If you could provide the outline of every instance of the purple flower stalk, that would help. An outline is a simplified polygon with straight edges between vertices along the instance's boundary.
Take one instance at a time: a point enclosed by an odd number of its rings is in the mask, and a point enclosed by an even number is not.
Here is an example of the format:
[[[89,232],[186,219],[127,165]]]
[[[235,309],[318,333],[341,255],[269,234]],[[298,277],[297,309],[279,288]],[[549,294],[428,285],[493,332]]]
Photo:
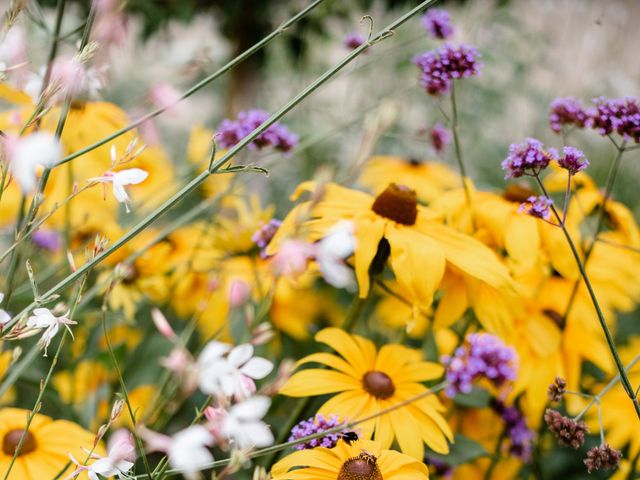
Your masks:
[[[534,436],[533,431],[527,426],[525,418],[518,408],[514,406],[507,406],[502,402],[496,399],[493,408],[501,417],[505,423],[506,433],[510,443],[508,450],[509,454],[514,456],[525,462],[530,459],[532,451]]]
[[[570,175],[574,175],[578,172],[587,168],[589,164],[589,162],[585,157],[584,153],[580,150],[576,148],[568,146],[570,147],[564,147],[563,152],[564,156],[558,159],[559,166],[569,171]]]
[[[430,94],[434,95],[448,92],[451,87],[451,82],[456,79],[467,78],[478,74],[482,65],[480,61],[480,55],[476,48],[468,45],[461,45],[456,47],[446,44],[436,51],[432,51],[416,56],[412,61],[421,69],[420,83],[426,90]]]
[[[316,416],[300,422],[291,430],[291,435],[288,440],[290,442],[334,428],[339,426],[346,425],[346,421],[340,421],[338,415],[331,415],[326,417],[321,414],[314,415]],[[333,448],[344,433],[348,432],[351,430],[345,429],[341,431],[330,433],[324,436],[313,439],[306,442],[297,444],[293,448],[297,450],[310,449],[317,447]]]
[[[278,229],[281,225],[282,221],[274,218],[270,220],[265,224],[264,224],[254,233],[252,237],[252,241],[261,249],[261,255],[264,259],[266,256],[265,250],[271,240],[276,233]]]
[[[450,15],[446,10],[433,8],[428,10],[421,20],[429,35],[433,38],[442,39],[446,39],[452,36],[454,32],[454,30],[450,22]]]
[[[550,208],[553,203],[551,199],[545,196],[530,196],[527,201],[521,204],[518,210],[519,212],[523,212],[531,216],[547,220],[550,215]]]
[[[357,32],[349,32],[344,38],[343,43],[345,47],[351,50],[355,49],[364,44],[366,40],[364,36]]]
[[[550,125],[552,130],[557,133],[561,132],[563,126],[575,125],[578,128],[584,128],[588,118],[587,113],[584,109],[581,102],[572,97],[568,97],[566,98],[557,98],[553,100],[551,104]]]
[[[446,147],[451,141],[451,136],[449,132],[442,124],[443,123],[438,122],[434,126],[430,132],[430,141],[432,146],[437,153],[442,153]]]
[[[37,229],[32,235],[31,239],[34,244],[39,247],[45,250],[53,252],[58,251],[61,247],[62,243],[61,238],[59,233],[53,230],[45,229]]]
[[[510,145],[508,157],[501,163],[502,169],[506,171],[505,179],[520,177],[526,175],[535,176],[548,166],[551,161],[558,158],[558,152],[554,149],[544,150],[542,142],[533,138],[527,138],[524,142],[519,144],[515,143]]]
[[[218,142],[222,148],[229,148],[234,146],[268,119],[270,114],[263,110],[254,109],[252,110],[240,112],[236,121],[227,119],[223,120],[218,129]],[[250,149],[255,150],[263,148],[267,146],[271,146],[278,150],[285,152],[291,151],[298,144],[298,136],[290,131],[284,126],[278,123],[274,123],[249,144]]]
[[[608,135],[614,132],[618,133],[626,141],[632,140],[636,143],[640,143],[640,107],[637,99],[631,97],[624,99],[609,99],[601,97],[594,100],[596,106],[588,111],[589,118],[586,124],[596,130],[602,135]]]
[[[516,378],[516,369],[515,365],[517,360],[516,352],[513,348],[505,346],[503,342],[496,336],[486,333],[468,334],[466,345],[457,348],[452,356],[442,356],[442,362],[447,365],[446,372],[446,379],[449,384],[446,389],[446,394],[451,398],[460,393],[470,393],[474,382],[480,378],[487,378],[494,386],[499,387]]]

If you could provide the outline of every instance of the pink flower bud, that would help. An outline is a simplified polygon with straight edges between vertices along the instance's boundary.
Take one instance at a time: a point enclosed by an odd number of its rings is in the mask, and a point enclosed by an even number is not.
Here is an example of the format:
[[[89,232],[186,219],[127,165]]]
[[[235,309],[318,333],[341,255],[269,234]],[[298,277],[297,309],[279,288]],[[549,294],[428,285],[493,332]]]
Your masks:
[[[176,339],[176,335],[163,313],[157,308],[153,308],[151,312],[152,318],[155,325],[159,332],[166,338],[172,341]]]
[[[228,297],[229,302],[231,307],[235,308],[239,307],[243,305],[249,300],[251,293],[251,286],[243,280],[236,279],[232,281],[229,288]]]
[[[305,242],[297,240],[288,240],[283,243],[279,251],[273,258],[273,267],[276,274],[286,276],[295,276],[299,275],[305,271],[307,267],[307,262],[314,254],[314,246]]]

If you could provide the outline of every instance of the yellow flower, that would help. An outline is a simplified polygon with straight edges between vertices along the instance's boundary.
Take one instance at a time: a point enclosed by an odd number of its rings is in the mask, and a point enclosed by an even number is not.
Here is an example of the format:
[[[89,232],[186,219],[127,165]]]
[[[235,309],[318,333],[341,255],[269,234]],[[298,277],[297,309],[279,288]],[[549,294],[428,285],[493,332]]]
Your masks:
[[[44,415],[36,414],[31,424],[23,445],[9,476],[9,480],[44,480],[54,478],[62,472],[61,479],[73,469],[69,465],[69,453],[82,462],[87,455],[82,448],[91,449],[93,445],[94,435],[74,423],[64,420],[54,420]],[[7,471],[17,445],[26,425],[27,410],[11,408],[1,408],[0,413],[0,437],[2,441],[2,449],[0,453],[0,470],[3,474]],[[99,444],[95,450],[97,454],[104,455],[104,448]],[[88,478],[84,472],[79,478]]]
[[[415,191],[419,200],[423,202],[430,202],[437,198],[444,191],[457,188],[462,184],[459,175],[443,164],[429,161],[421,161],[392,156],[373,156],[365,165],[358,182],[378,195],[387,187],[390,182],[407,186]]]
[[[293,375],[281,389],[280,394],[299,397],[338,393],[321,407],[319,412],[327,415],[334,414],[353,421],[379,412],[429,390],[421,382],[440,378],[444,368],[438,364],[422,361],[420,352],[400,345],[389,344],[382,347],[378,352],[371,341],[356,335],[350,335],[338,328],[326,328],[315,336],[316,341],[327,344],[342,356],[325,353],[312,354],[300,360],[297,365],[313,362],[322,364],[332,369],[313,368],[300,371]],[[447,440],[452,441],[452,433],[441,414],[444,408],[435,395],[428,395],[423,398],[359,425],[363,438],[370,438],[375,431],[375,438],[384,448],[388,448],[396,437],[402,451],[418,460],[423,458],[425,443],[436,452],[448,454],[449,448]]]
[[[255,249],[256,245],[252,238],[256,231],[273,217],[274,207],[270,206],[262,209],[258,195],[240,196],[230,195],[227,199],[227,204],[221,215],[216,218],[216,228],[212,230],[214,246],[226,252],[243,254]]]
[[[294,208],[287,216],[269,246],[269,254],[277,251],[279,243],[300,229],[313,241],[320,239],[341,220],[353,221],[356,246],[354,261],[360,297],[366,297],[370,287],[370,268],[375,257],[384,259],[388,256],[397,281],[400,286],[421,310],[427,310],[432,302],[434,293],[439,287],[446,268],[461,272],[500,289],[512,289],[513,285],[506,269],[491,250],[478,241],[438,223],[434,212],[418,205],[415,191],[401,185],[391,184],[375,198],[365,193],[349,189],[333,184],[322,185],[321,199],[302,203]],[[314,182],[306,182],[299,186],[293,196],[295,200],[303,191],[312,191],[316,188]],[[311,218],[299,226],[299,221],[307,216]]]
[[[428,479],[428,470],[422,461],[394,451],[386,450],[378,443],[365,440],[354,442],[350,445],[341,440],[334,448],[330,449],[320,447],[295,452],[289,455],[274,465],[271,472],[273,480],[411,480],[419,480]]]
[[[86,403],[96,404],[94,403],[107,393],[101,392],[100,388],[114,379],[114,374],[105,367],[102,363],[91,360],[83,360],[76,365],[74,369],[60,372],[54,375],[52,383],[63,402],[77,406],[83,405]]]

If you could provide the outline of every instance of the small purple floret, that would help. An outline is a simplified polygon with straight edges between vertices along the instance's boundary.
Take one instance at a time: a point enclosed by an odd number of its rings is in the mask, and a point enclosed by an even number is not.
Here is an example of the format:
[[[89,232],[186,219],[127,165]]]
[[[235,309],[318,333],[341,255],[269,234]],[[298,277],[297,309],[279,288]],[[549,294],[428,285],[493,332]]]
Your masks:
[[[558,158],[558,152],[554,149],[544,150],[542,142],[533,138],[527,138],[524,143],[516,144],[511,144],[508,157],[501,163],[502,169],[506,171],[505,179],[520,177],[526,175],[536,175],[548,166],[551,161]]]
[[[62,244],[61,238],[59,233],[53,230],[45,229],[37,229],[32,235],[31,239],[34,244],[39,247],[45,250],[53,252],[57,251],[61,248]]]
[[[434,149],[437,153],[442,153],[446,147],[451,141],[451,135],[449,131],[441,124],[443,123],[437,122],[434,126],[430,132],[430,138],[431,144]]]
[[[236,121],[227,119],[223,120],[218,129],[218,135],[217,139],[219,144],[222,148],[228,148],[233,147],[267,120],[270,115],[267,111],[254,109],[252,110],[240,112]],[[271,146],[278,150],[285,152],[291,151],[298,144],[298,136],[290,131],[284,126],[278,123],[274,123],[249,144],[248,148],[255,150],[260,149],[267,146]]]
[[[446,39],[452,36],[454,32],[454,30],[450,22],[450,15],[446,10],[438,9],[429,9],[426,14],[422,18],[422,22],[428,33],[433,38],[442,39]]]
[[[357,32],[349,32],[344,38],[343,43],[345,47],[352,50],[357,48],[362,45],[366,41],[365,36]]]
[[[558,161],[559,166],[569,171],[570,175],[574,175],[578,172],[587,168],[589,164],[589,162],[582,151],[576,148],[568,146],[563,148],[563,157],[559,158]]]
[[[252,241],[261,249],[261,256],[266,257],[266,253],[265,250],[271,240],[276,233],[278,229],[281,225],[282,221],[274,218],[270,220],[265,224],[264,224],[254,233],[252,237]]]
[[[521,204],[518,210],[519,212],[523,212],[531,216],[538,218],[544,219],[548,219],[550,215],[550,208],[553,203],[551,199],[545,196],[530,196],[527,201]]]
[[[516,370],[515,365],[517,358],[515,350],[507,346],[496,336],[486,333],[468,334],[466,345],[457,348],[452,356],[443,356],[442,361],[446,366],[446,379],[448,383],[446,394],[451,398],[460,393],[471,393],[474,381],[483,377],[489,380],[494,386],[499,387],[516,378]]]
[[[601,97],[594,100],[596,106],[588,111],[589,117],[587,123],[588,126],[596,130],[603,136],[616,132],[627,141],[633,140],[636,143],[640,143],[640,108],[637,98],[630,97],[622,99],[609,99]]]
[[[321,414],[314,415],[316,416],[300,422],[291,430],[291,435],[288,440],[290,442],[334,428],[339,426],[346,425],[346,421],[340,421],[338,415],[331,415],[326,417]],[[350,430],[346,429],[336,432],[330,433],[324,436],[313,439],[306,442],[297,444],[293,448],[297,450],[310,449],[318,447],[331,448],[335,447],[342,434],[349,432]]]
[[[525,418],[521,411],[514,406],[507,406],[499,400],[496,400],[492,408],[500,415],[505,423],[506,434],[510,441],[508,452],[512,455],[525,462],[529,460],[531,456],[534,437],[533,431],[527,426]]]

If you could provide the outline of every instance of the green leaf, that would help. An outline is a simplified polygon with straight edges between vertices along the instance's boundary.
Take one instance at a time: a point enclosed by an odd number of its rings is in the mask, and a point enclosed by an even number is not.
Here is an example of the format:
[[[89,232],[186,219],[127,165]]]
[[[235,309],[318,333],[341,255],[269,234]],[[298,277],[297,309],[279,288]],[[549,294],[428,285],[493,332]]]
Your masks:
[[[450,451],[448,455],[443,455],[430,451],[427,454],[428,458],[439,460],[451,466],[456,466],[468,463],[480,457],[486,456],[490,455],[481,444],[463,435],[457,434],[454,438],[454,442],[451,446]]]
[[[454,403],[461,406],[469,408],[486,408],[489,404],[491,396],[488,391],[480,387],[473,387],[472,391],[467,394],[459,394],[454,397]]]

